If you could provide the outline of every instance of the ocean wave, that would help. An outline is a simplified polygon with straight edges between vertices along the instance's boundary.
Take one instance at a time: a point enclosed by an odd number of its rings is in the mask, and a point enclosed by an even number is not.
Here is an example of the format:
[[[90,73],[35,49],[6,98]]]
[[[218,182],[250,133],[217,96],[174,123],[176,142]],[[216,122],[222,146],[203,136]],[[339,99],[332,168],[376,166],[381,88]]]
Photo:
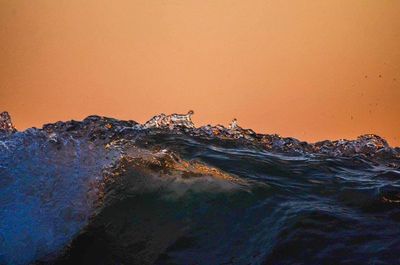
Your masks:
[[[7,112],[0,115],[0,264],[280,264],[395,264],[399,262],[397,253],[400,249],[400,149],[389,146],[383,138],[375,135],[363,135],[354,140],[325,141],[309,143],[276,135],[259,134],[249,129],[242,129],[234,119],[228,128],[220,125],[196,127],[191,120],[192,110],[187,114],[157,115],[144,124],[91,115],[82,121],[57,122],[19,132],[14,127]]]

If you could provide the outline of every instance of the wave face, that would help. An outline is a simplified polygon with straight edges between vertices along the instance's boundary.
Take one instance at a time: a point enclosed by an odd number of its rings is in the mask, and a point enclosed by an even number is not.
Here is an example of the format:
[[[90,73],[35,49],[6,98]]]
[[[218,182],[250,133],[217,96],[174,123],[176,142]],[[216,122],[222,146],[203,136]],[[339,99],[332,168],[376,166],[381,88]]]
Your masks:
[[[17,133],[8,115],[0,116],[0,264],[391,264],[400,264],[400,150],[389,146],[385,140],[375,135],[364,135],[355,140],[324,141],[312,144],[276,135],[262,135],[238,126],[235,119],[228,128],[219,125],[196,128],[190,119],[193,111],[185,115],[157,115],[144,124],[95,116],[90,116],[82,121],[60,122],[44,125],[42,129],[30,129]]]

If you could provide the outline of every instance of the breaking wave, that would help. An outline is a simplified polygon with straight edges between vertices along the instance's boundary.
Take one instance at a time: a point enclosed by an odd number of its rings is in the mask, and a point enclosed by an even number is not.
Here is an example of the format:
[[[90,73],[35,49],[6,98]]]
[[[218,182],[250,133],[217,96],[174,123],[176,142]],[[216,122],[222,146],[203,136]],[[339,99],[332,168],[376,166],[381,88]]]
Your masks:
[[[354,140],[325,141],[311,144],[292,138],[260,134],[241,128],[235,119],[229,127],[208,125],[198,128],[191,122],[192,110],[187,114],[157,115],[144,124],[90,115],[82,121],[59,122],[45,125],[40,129],[33,128],[17,133],[7,112],[0,114],[0,264],[398,264],[400,247],[400,149],[391,147],[381,137],[374,135],[363,135]]]

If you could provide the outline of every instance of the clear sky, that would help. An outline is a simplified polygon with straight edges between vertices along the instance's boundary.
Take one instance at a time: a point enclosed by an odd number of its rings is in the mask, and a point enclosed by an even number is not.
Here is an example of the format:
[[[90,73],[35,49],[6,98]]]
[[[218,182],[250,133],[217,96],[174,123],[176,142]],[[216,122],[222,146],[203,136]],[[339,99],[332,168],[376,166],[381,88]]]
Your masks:
[[[18,130],[59,120],[82,119],[90,113],[143,122],[157,113],[185,112],[190,109],[195,110],[194,121],[198,124],[226,124],[235,116],[240,125],[264,133],[276,133],[310,141],[326,139],[352,138],[365,133],[375,133],[387,138],[392,145],[400,145],[400,1],[373,0],[277,1],[244,1],[226,0],[172,1],[34,0],[0,0],[0,110],[10,111]]]

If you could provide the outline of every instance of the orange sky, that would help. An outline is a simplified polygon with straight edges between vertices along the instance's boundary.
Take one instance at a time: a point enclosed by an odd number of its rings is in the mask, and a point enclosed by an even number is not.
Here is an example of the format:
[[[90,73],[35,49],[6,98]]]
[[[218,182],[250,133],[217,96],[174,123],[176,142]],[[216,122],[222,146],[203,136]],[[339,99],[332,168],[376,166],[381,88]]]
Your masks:
[[[195,124],[216,123],[226,124],[234,117],[238,118],[240,125],[263,133],[275,133],[311,141],[325,139],[352,138],[364,133],[375,133],[387,138],[392,145],[400,145],[400,1],[371,0],[279,1],[244,1],[226,0],[172,1],[34,0],[0,0],[0,110],[10,111],[18,130],[59,120],[82,119],[90,113],[143,122],[157,113],[185,112],[189,109],[195,109]]]

